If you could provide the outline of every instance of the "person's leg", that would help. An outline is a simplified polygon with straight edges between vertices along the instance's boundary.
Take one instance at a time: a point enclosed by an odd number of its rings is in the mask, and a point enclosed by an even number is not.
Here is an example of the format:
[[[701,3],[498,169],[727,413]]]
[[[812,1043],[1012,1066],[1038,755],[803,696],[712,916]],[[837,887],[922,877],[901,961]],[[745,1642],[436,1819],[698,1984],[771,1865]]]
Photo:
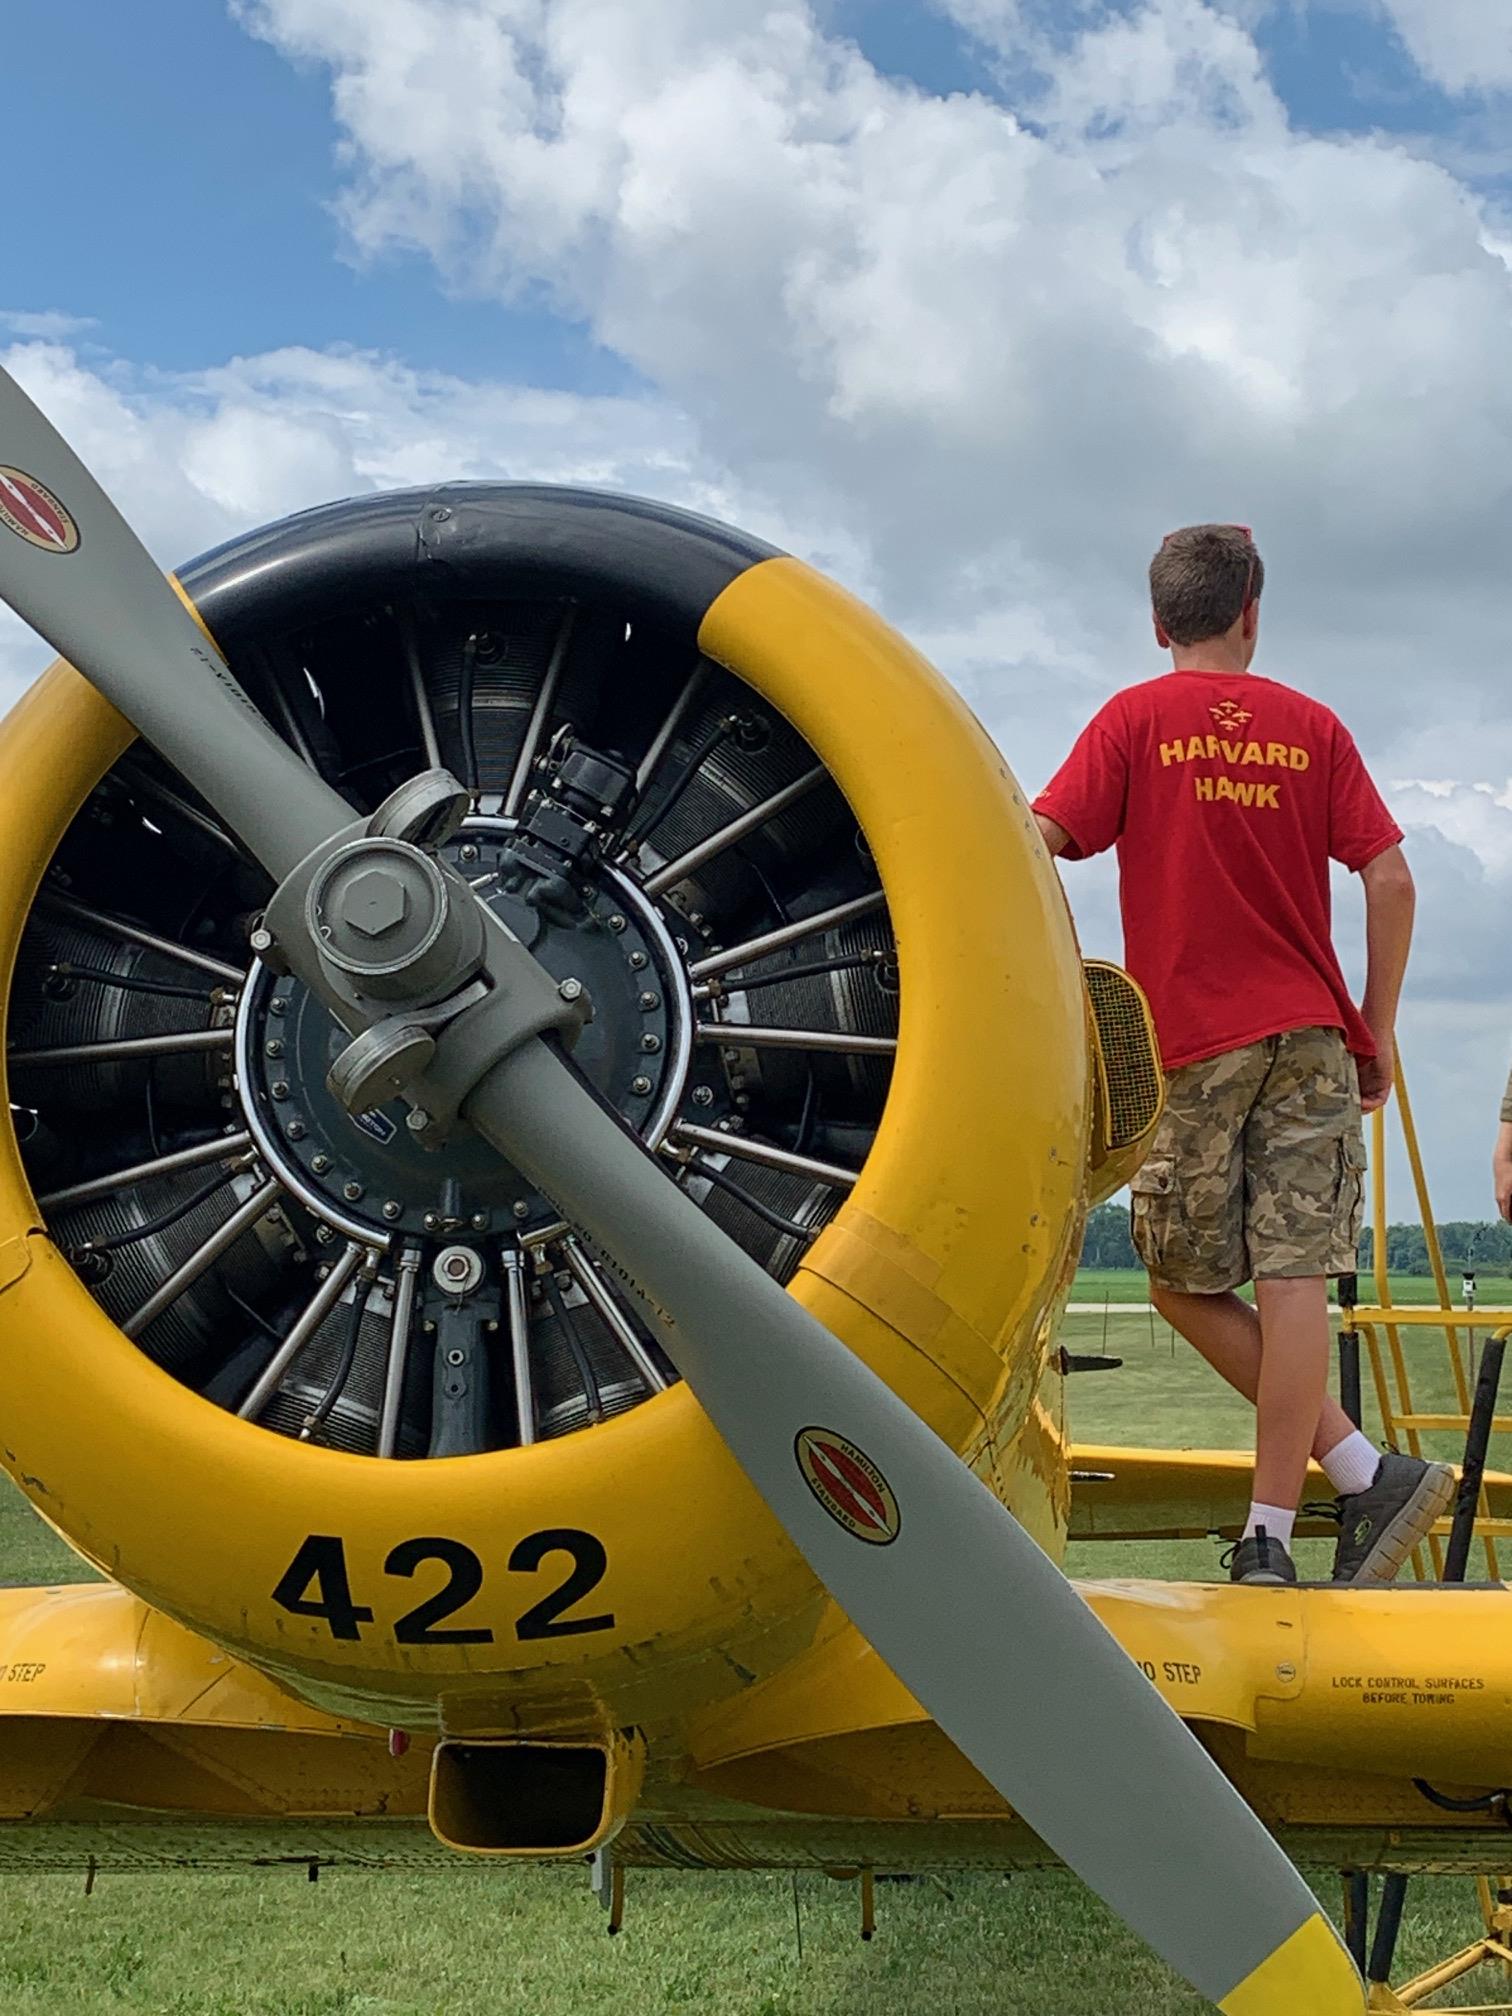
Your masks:
[[[1306,1029],[1279,1038],[1276,1060],[1246,1126],[1246,1234],[1262,1328],[1262,1365],[1257,1412],[1257,1499],[1301,1479],[1302,1430],[1325,1390],[1329,1352],[1326,1276],[1354,1270],[1364,1165],[1357,1072],[1338,1030]],[[1453,1490],[1453,1472],[1446,1466],[1392,1454],[1383,1457],[1354,1431],[1329,1453],[1328,1466],[1340,1496],[1341,1536],[1333,1570],[1336,1581],[1388,1582],[1441,1514]]]
[[[1206,1356],[1210,1347],[1219,1373],[1256,1391],[1259,1377],[1232,1291],[1249,1276],[1244,1237],[1245,1171],[1242,1143],[1248,1118],[1275,1055],[1272,1039],[1178,1069],[1168,1082],[1166,1111],[1148,1159],[1132,1181],[1134,1242],[1151,1277],[1152,1296]],[[1286,1550],[1295,1511],[1254,1506],[1241,1543],[1231,1557],[1231,1579],[1244,1582],[1294,1582],[1296,1574]]]
[[[1252,1404],[1257,1403],[1261,1385],[1262,1353],[1261,1320],[1256,1308],[1232,1292],[1203,1296],[1174,1290],[1151,1277],[1152,1302],[1164,1319],[1186,1339],[1224,1380]],[[1326,1394],[1311,1443],[1310,1454],[1327,1468],[1327,1458],[1356,1431],[1348,1416],[1332,1397]],[[1255,1496],[1263,1500],[1267,1494],[1256,1485]]]
[[[1256,1301],[1263,1348],[1258,1386],[1254,1499],[1258,1505],[1295,1508],[1300,1500],[1309,1456],[1315,1445],[1326,1398],[1331,1345],[1326,1278],[1318,1276],[1255,1279]]]

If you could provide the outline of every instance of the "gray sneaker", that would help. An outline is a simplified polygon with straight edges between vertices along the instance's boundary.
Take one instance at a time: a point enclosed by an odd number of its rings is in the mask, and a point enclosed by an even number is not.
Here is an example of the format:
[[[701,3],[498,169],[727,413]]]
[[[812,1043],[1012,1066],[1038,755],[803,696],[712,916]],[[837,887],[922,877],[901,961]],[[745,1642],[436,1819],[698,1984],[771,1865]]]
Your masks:
[[[1360,1586],[1381,1585],[1392,1583],[1411,1551],[1426,1539],[1435,1521],[1444,1514],[1456,1492],[1456,1477],[1449,1465],[1428,1462],[1393,1452],[1385,1453],[1374,1481],[1365,1491],[1338,1499],[1341,1530],[1335,1556],[1332,1581]]]
[[[1287,1549],[1269,1536],[1263,1525],[1251,1536],[1240,1541],[1222,1557],[1222,1564],[1229,1567],[1231,1582],[1236,1584],[1280,1586],[1295,1584],[1297,1580],[1295,1567]]]

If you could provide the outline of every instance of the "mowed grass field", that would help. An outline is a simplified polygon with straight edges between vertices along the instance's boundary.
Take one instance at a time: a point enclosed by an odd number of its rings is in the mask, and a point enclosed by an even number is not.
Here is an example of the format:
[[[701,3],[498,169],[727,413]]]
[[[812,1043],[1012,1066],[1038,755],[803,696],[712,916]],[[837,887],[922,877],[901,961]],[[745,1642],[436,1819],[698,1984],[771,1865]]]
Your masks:
[[[974,1877],[879,1886],[876,1941],[859,1942],[854,1888],[812,1876],[629,1873],[626,1931],[610,1941],[581,1869],[502,1870],[461,1864],[436,1873],[328,1871],[312,1886],[298,1869],[227,1874],[102,1875],[86,1898],[82,1875],[0,1876],[0,2016],[600,2016],[719,2010],[733,2016],[1197,2016],[1205,2008],[1071,1876]],[[1072,1317],[1066,1343],[1124,1358],[1122,1370],[1072,1380],[1073,1429],[1078,1439],[1244,1447],[1250,1438],[1249,1413],[1163,1325],[1142,1314]],[[1474,1885],[1462,1878],[1414,1883],[1398,1972],[1414,1972],[1477,1934]],[[0,1578],[47,1582],[86,1573],[11,1487],[0,1481]],[[1069,1565],[1077,1575],[1216,1576],[1217,1546],[1198,1542],[1144,1546],[1079,1544]],[[1433,2000],[1442,2009],[1494,2003],[1503,1988],[1485,1972]],[[1326,1574],[1326,1546],[1312,1542],[1303,1573]],[[1092,1297],[1084,1284],[1076,1299],[1137,1300],[1136,1291]]]

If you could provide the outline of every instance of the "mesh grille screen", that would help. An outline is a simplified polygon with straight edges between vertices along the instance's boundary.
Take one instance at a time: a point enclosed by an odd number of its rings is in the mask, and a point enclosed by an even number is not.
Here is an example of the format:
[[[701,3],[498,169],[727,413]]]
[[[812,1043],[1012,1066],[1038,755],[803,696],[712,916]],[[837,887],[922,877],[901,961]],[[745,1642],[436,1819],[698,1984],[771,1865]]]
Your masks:
[[[1084,968],[1102,1055],[1107,1094],[1109,1148],[1119,1148],[1135,1142],[1154,1123],[1160,1109],[1162,1082],[1155,1041],[1145,1003],[1137,988],[1119,967],[1090,960]]]

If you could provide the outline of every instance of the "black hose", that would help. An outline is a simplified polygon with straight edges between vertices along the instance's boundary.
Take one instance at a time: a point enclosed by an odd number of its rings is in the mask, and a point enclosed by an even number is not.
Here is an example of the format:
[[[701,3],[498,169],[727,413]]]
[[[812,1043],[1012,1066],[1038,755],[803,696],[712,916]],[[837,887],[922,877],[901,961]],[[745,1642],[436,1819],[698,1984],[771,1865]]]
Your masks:
[[[352,1370],[360,1337],[361,1327],[376,1276],[370,1275],[354,1288],[353,1298],[340,1355],[324,1395],[302,1426],[299,1439],[308,1440],[323,1425],[340,1398]]]
[[[82,980],[117,989],[209,1003],[214,997],[209,989],[190,987],[132,975],[122,975],[70,962],[58,962],[50,968],[44,984],[44,991],[53,980]]]
[[[163,1215],[140,1226],[101,1238],[92,1238],[84,1241],[80,1247],[73,1249],[73,1253],[104,1252],[114,1250],[155,1235],[171,1227],[229,1182],[237,1172],[227,1168]]]
[[[709,1182],[730,1195],[775,1230],[798,1239],[806,1245],[811,1244],[818,1235],[817,1230],[786,1218],[747,1191],[733,1180],[703,1160],[694,1160],[689,1165],[690,1174]]]
[[[671,811],[710,755],[733,731],[733,724],[727,718],[716,724],[694,747],[680,772],[666,792],[653,804],[645,804],[621,837],[621,847],[628,852],[640,844]]]
[[[547,1271],[542,1278],[545,1294],[573,1358],[582,1382],[592,1421],[597,1422],[603,1419],[604,1412],[602,1396],[593,1367],[559,1291],[553,1272]]]

